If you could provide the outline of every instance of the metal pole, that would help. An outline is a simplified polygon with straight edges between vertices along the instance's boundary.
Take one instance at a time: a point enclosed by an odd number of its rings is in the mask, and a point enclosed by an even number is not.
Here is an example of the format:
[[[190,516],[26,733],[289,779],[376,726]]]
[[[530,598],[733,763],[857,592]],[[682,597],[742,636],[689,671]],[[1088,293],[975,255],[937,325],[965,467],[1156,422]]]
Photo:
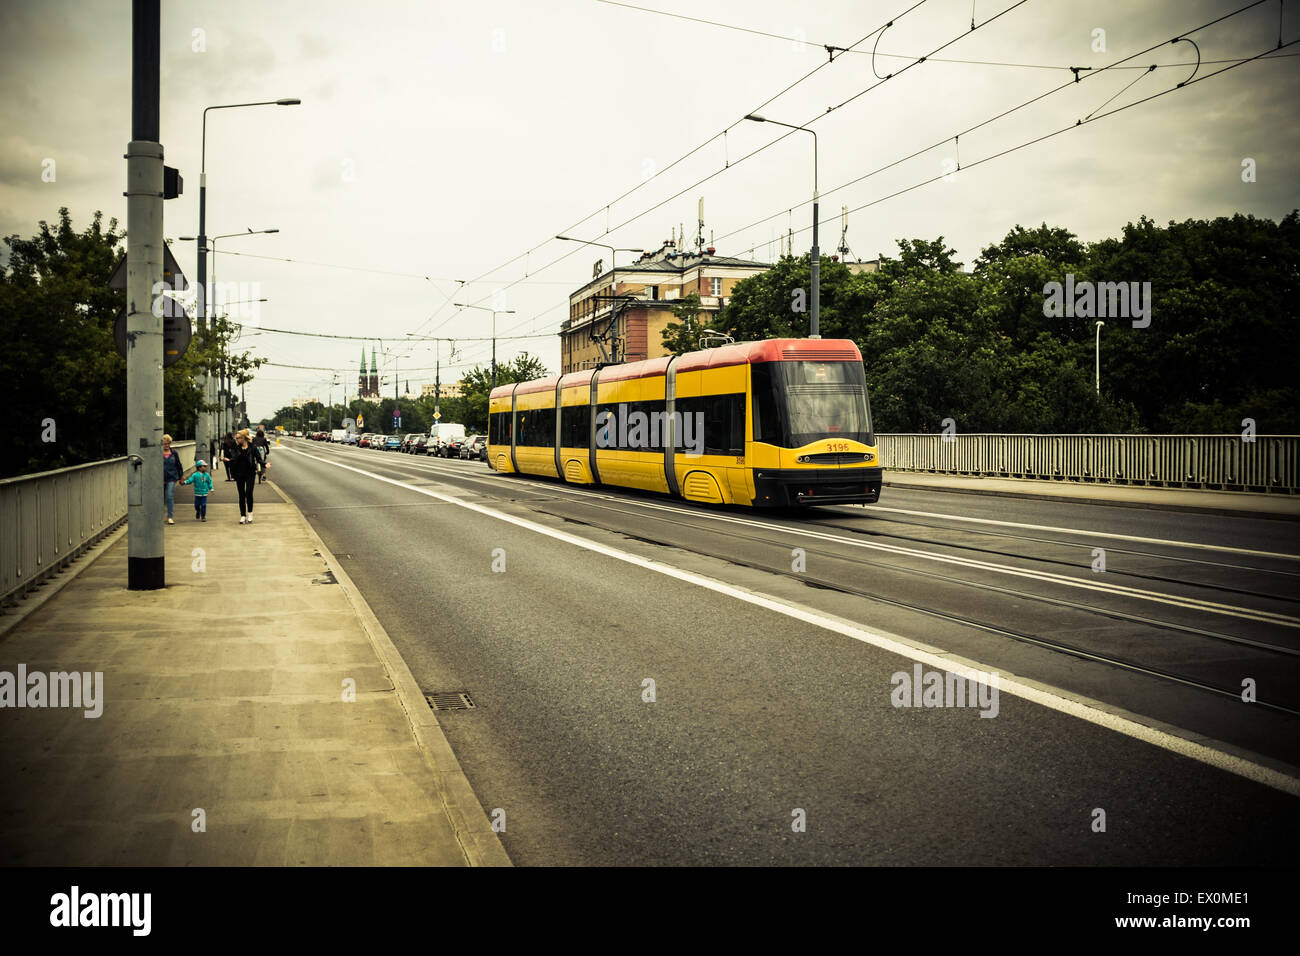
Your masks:
[[[820,270],[818,240],[819,216],[818,163],[817,133],[812,130],[808,130],[814,137],[814,176],[812,248],[810,256],[811,284],[811,302],[810,339],[820,339],[819,317],[820,313]]]
[[[494,309],[492,312],[493,319],[492,324],[492,357],[491,361],[492,367],[492,381],[491,385],[492,389],[496,389],[497,379],[496,348],[496,317],[497,313]]]
[[[197,239],[197,267],[198,299],[196,313],[198,336],[198,344],[202,349],[206,344],[207,329],[206,314],[206,302],[208,291],[206,236],[206,175],[205,168],[206,146],[206,110],[204,110],[202,127],[200,187],[199,196],[199,229]],[[213,413],[205,407],[199,412],[196,422],[196,455],[200,449],[206,456],[213,428]],[[205,406],[212,403],[212,381],[205,366],[198,373],[201,396]],[[212,473],[216,474],[216,466],[213,462]]]
[[[163,430],[163,319],[154,315],[151,302],[155,285],[163,280],[163,148],[159,140],[160,0],[132,0],[132,136],[127,148],[128,171],[127,249],[127,452],[130,464],[127,483],[128,547],[128,588],[132,590],[160,589],[165,586],[164,510],[161,441]]]
[[[1103,321],[1097,321],[1095,326],[1096,330],[1095,387],[1097,396],[1100,392],[1100,347],[1099,343],[1101,327],[1105,324]]]

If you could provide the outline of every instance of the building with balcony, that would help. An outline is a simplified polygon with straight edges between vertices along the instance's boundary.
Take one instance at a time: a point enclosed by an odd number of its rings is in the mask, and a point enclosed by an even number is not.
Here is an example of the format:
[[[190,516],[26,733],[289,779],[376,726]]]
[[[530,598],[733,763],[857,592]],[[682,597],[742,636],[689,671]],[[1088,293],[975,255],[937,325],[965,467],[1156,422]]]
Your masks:
[[[562,373],[595,367],[600,364],[632,362],[667,354],[662,342],[663,329],[676,319],[670,309],[694,291],[700,298],[701,323],[725,305],[737,281],[771,268],[767,263],[717,255],[713,246],[693,253],[679,250],[673,240],[666,240],[658,250],[644,253],[632,263],[607,272],[598,261],[594,278],[569,296],[569,317],[560,325]]]

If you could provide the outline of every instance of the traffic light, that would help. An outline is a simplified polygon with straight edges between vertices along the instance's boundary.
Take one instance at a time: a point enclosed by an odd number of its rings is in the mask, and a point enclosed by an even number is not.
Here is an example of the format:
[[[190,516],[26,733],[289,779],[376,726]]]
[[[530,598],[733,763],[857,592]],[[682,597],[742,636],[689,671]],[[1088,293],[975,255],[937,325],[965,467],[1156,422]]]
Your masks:
[[[178,169],[168,166],[164,166],[164,191],[163,196],[164,200],[177,198],[183,193],[183,180]]]

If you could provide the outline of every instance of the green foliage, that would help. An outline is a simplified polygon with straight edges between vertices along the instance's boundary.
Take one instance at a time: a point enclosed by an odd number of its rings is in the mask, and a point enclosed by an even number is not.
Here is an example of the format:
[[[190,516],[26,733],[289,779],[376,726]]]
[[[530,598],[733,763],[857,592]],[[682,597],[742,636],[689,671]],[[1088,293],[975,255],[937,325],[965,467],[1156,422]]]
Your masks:
[[[700,296],[693,291],[669,308],[677,321],[667,323],[661,334],[663,345],[669,354],[678,355],[697,349],[700,334],[712,328],[711,321],[700,322]]]
[[[899,240],[899,258],[883,260],[878,272],[852,273],[841,263],[823,262],[821,272],[821,332],[824,338],[852,338],[862,349],[877,430],[888,432],[937,432],[948,417],[964,432],[1236,432],[1243,418],[1254,418],[1261,433],[1300,432],[1300,391],[1296,386],[1297,304],[1300,281],[1300,214],[1293,212],[1279,223],[1242,216],[1157,226],[1145,217],[1125,227],[1122,237],[1087,245],[1061,227],[1016,228],[981,252],[971,273],[963,273],[943,240]],[[810,281],[807,256],[783,259],[770,270],[739,282],[713,325],[741,340],[806,336],[809,316],[795,309]],[[1151,282],[1153,304],[1149,328],[1133,328],[1129,319],[1110,318],[1101,332],[1102,393],[1094,387],[1094,319],[1044,316],[1045,284],[1064,281],[1067,272],[1077,281]]]
[[[453,417],[448,411],[449,402],[443,401],[443,422],[459,422],[465,425],[468,432],[486,433],[488,423],[488,401],[492,386],[492,374],[490,366],[475,366],[461,377],[461,396],[451,407],[459,417]],[[537,358],[525,352],[508,362],[498,363],[496,381],[498,386],[548,377],[549,373],[544,364]]]
[[[114,218],[105,226],[98,211],[83,232],[75,231],[67,207],[59,209],[58,223],[39,222],[39,234],[27,240],[15,235],[4,238],[10,258],[0,270],[0,332],[5,346],[0,351],[0,372],[8,391],[7,413],[12,424],[0,472],[9,475],[51,469],[125,454],[126,429],[126,364],[114,344],[114,323],[125,306],[125,294],[107,286],[122,254],[125,235]],[[193,377],[201,367],[216,368],[234,330],[228,323],[217,322],[206,344],[194,338],[184,357],[164,372],[164,427],[177,441],[193,437],[197,414],[204,402]],[[245,354],[225,357],[236,383],[247,382],[260,360]],[[54,442],[42,441],[48,418],[54,420]]]

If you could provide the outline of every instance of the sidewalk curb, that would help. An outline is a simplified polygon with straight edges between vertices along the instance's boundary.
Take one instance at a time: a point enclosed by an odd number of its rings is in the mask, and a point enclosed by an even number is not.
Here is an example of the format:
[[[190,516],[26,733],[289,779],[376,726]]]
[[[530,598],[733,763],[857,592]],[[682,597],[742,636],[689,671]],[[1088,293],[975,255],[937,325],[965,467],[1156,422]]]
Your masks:
[[[1275,520],[1300,521],[1300,513],[1289,513],[1279,510],[1259,510],[1159,502],[1154,502],[1074,495],[1067,492],[1059,494],[1042,491],[1022,491],[956,486],[925,482],[924,477],[919,481],[892,481],[887,470],[883,485],[900,490],[912,490],[963,494],[986,495],[1023,499],[1130,508],[1230,517],[1251,517]],[[1184,491],[1184,489],[1159,489],[1167,491]],[[899,472],[904,476],[916,473]],[[971,481],[981,480],[972,477]]]
[[[393,684],[413,735],[438,783],[440,800],[470,866],[513,866],[424,696],[404,660],[355,584],[312,526],[294,500],[271,478],[266,483],[297,512],[323,559],[342,588]]]
[[[40,592],[29,592],[13,610],[0,614],[0,641],[12,630],[43,606],[116,544],[127,532],[127,524],[124,519],[118,528],[110,532],[75,557],[60,571],[44,579],[39,585]]]

